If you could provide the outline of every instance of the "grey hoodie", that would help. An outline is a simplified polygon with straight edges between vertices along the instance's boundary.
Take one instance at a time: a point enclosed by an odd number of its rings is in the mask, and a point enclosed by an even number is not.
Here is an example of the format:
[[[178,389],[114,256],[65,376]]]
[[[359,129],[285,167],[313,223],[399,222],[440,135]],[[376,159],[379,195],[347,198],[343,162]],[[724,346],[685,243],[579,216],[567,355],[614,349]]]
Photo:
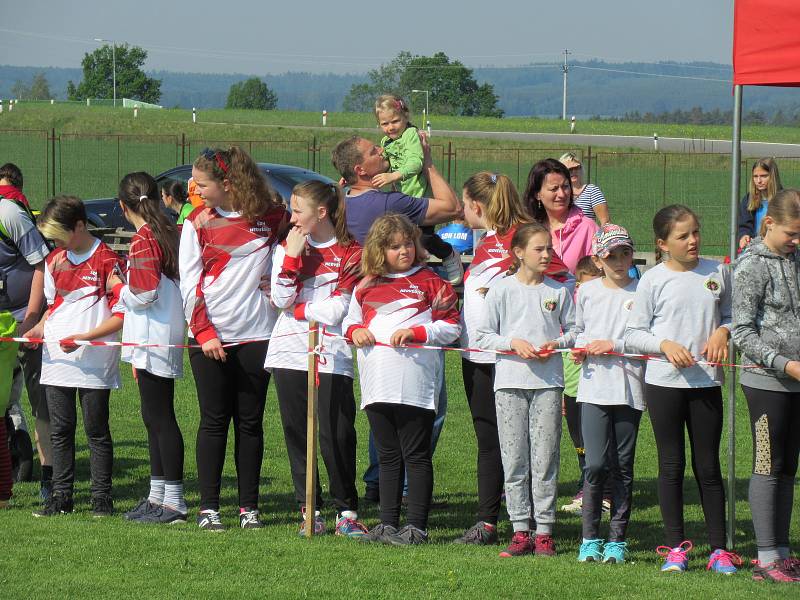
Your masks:
[[[758,368],[742,369],[741,385],[771,391],[800,392],[800,382],[785,374],[785,367],[790,360],[800,360],[800,250],[785,258],[771,251],[760,238],[756,238],[734,265],[733,308],[733,323],[732,336],[735,343],[741,351],[744,364],[755,364],[772,369]]]

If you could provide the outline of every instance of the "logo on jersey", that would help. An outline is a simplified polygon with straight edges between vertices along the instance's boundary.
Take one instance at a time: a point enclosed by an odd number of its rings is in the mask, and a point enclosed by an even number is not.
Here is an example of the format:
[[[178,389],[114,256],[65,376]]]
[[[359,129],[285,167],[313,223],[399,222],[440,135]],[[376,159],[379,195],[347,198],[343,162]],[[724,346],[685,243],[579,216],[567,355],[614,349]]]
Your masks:
[[[704,286],[711,292],[715,295],[718,295],[719,291],[720,291],[721,285],[715,278],[711,277],[705,281]]]
[[[634,299],[627,299],[623,304],[623,308],[627,311],[631,311],[634,303]]]
[[[98,274],[96,270],[91,270],[86,274],[81,276],[81,279],[85,281],[95,282],[95,284],[98,280]]]
[[[543,300],[542,305],[543,309],[549,312],[553,312],[558,306],[557,299],[551,298]]]
[[[411,294],[424,295],[424,291],[421,289],[415,283],[410,283],[408,288],[401,289],[399,293],[407,293]]]
[[[257,220],[254,227],[249,227],[249,231],[253,233],[267,233],[267,234],[271,233],[271,228],[263,221]]]

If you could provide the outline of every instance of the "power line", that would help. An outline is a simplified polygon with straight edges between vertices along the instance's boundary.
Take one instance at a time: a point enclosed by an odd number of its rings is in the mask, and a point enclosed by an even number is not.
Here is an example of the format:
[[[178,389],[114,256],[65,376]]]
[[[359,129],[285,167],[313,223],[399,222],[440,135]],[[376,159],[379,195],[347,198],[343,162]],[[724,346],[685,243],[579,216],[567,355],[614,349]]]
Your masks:
[[[570,68],[618,73],[639,75],[648,76],[668,78],[695,80],[717,82],[728,83],[728,84],[732,83],[731,80],[699,77],[651,73],[618,69],[585,66],[581,65],[572,65]]]

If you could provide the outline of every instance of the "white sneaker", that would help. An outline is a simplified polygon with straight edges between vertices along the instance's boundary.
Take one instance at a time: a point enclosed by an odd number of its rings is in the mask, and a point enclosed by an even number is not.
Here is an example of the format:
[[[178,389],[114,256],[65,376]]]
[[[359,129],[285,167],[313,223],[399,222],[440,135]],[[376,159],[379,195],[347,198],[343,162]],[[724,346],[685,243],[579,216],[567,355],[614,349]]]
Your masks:
[[[463,281],[464,271],[460,255],[459,256],[454,250],[449,256],[442,260],[442,265],[446,272],[447,277],[445,278],[453,285],[458,285]]]

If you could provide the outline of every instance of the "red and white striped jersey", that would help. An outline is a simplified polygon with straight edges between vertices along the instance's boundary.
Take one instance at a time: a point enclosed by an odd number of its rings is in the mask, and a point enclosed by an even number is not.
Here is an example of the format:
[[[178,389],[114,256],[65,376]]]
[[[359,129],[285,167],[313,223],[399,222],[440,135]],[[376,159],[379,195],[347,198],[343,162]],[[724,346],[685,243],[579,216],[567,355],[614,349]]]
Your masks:
[[[195,210],[186,219],[182,230],[179,254],[181,289],[185,316],[193,337],[200,343],[216,338],[225,343],[268,338],[278,312],[269,304],[269,282],[272,260],[272,253],[278,238],[288,222],[288,215],[283,206],[276,206],[251,224],[236,212],[226,212],[219,208]]]
[[[341,324],[347,312],[353,291],[361,276],[360,264],[362,249],[355,241],[347,246],[340,245],[335,238],[323,243],[316,243],[309,237],[303,254],[299,257],[290,257],[285,255],[285,245],[278,246],[274,251],[271,285],[271,296],[273,305],[282,311],[279,315],[274,327],[265,363],[266,369],[277,368],[307,371],[308,321],[313,320],[324,326],[327,332],[341,335]],[[323,360],[318,367],[321,372],[354,376],[353,369],[352,351],[344,340],[325,337],[320,340],[323,345]]]
[[[126,313],[122,335],[123,342],[135,342],[143,344],[160,344],[179,345],[183,343],[185,328],[180,290],[177,282],[163,274],[163,252],[149,225],[145,223],[133,237],[128,256],[127,284],[122,288],[120,295],[120,309]],[[173,378],[183,376],[183,348],[145,347],[122,347],[122,360],[130,363],[138,369],[145,370],[158,376]]]
[[[112,312],[112,308],[117,304],[122,284],[113,285],[112,275],[122,279],[122,264],[119,256],[100,240],[96,240],[88,252],[78,255],[63,248],[55,250],[46,258],[44,278],[44,290],[50,313],[44,325],[44,338],[58,340],[94,329],[113,315],[123,317],[121,313]],[[120,384],[118,364],[119,347],[82,346],[70,353],[63,352],[57,342],[43,344],[43,359],[40,383],[54,386],[99,389],[119,388]],[[116,341],[117,335],[113,334],[95,341]]]
[[[353,331],[359,328],[369,328],[377,342],[389,344],[393,332],[407,328],[414,332],[414,342],[435,345],[445,345],[457,340],[460,330],[457,297],[452,287],[429,269],[418,266],[409,271],[364,279],[355,289],[343,327],[347,337],[351,338]],[[375,346],[358,349],[357,356],[361,389],[361,408],[373,403],[407,404],[435,411],[440,381],[443,376],[443,358],[441,352],[423,349]]]

